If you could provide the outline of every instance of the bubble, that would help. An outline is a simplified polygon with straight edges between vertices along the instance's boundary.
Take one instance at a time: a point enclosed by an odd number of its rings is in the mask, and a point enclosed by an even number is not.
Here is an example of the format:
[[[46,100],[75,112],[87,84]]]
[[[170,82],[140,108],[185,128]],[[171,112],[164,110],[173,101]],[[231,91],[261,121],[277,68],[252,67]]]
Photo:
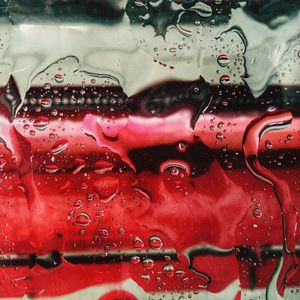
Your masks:
[[[151,248],[155,250],[158,250],[162,248],[163,244],[163,243],[159,236],[154,235],[149,238],[148,243],[150,247]]]
[[[87,226],[91,223],[91,219],[89,215],[85,212],[83,212],[79,213],[76,217],[76,222],[78,225],[86,227]]]

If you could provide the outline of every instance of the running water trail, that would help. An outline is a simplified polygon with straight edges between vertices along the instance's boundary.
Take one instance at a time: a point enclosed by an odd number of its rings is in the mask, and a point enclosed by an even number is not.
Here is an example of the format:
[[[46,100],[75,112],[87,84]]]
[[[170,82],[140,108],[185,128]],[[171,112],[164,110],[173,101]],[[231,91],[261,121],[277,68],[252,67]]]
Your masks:
[[[34,180],[34,176],[32,166],[32,147],[30,141],[16,130],[14,115],[12,112],[13,107],[10,103],[19,103],[20,97],[14,78],[12,76],[5,90],[6,96],[9,91],[9,102],[5,101],[3,93],[1,96],[0,103],[1,101],[0,109],[2,116],[0,124],[4,134],[4,141],[7,148],[16,158],[17,170],[19,176],[20,184],[26,198],[28,210],[29,218],[28,222],[29,238],[28,242],[37,253],[41,250],[45,241],[50,237],[52,233],[49,229],[51,223],[48,217],[55,219],[56,215],[53,209],[47,205],[47,204],[40,194]],[[45,222],[45,215],[48,219],[48,222]]]
[[[297,211],[294,206],[293,201],[288,183],[284,180],[278,177],[272,172],[264,167],[259,161],[258,156],[259,144],[264,134],[269,131],[285,129],[284,128],[291,124],[293,117],[291,113],[283,110],[268,112],[262,116],[255,119],[247,126],[243,139],[243,149],[247,166],[250,171],[255,177],[271,186],[280,207],[282,217],[283,243],[284,250],[283,255],[283,264],[281,268],[277,283],[277,288],[280,295],[283,296],[286,283],[289,279],[295,273],[297,265],[297,261],[295,253],[297,221]]]

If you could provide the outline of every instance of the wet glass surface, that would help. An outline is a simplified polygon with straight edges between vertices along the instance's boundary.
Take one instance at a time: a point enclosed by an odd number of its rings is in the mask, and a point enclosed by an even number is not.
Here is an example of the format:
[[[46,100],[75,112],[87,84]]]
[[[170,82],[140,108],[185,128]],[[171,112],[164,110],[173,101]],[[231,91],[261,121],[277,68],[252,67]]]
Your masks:
[[[300,299],[299,240],[300,146],[300,78],[299,1],[263,0],[233,1],[229,0],[0,0],[0,208],[0,296],[4,299],[96,299],[181,300],[185,299],[224,300],[254,300]]]

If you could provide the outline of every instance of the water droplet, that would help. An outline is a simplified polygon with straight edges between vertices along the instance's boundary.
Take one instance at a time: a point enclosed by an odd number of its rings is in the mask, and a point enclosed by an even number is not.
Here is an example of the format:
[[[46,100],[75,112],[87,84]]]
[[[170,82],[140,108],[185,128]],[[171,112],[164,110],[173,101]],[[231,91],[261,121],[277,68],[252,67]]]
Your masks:
[[[258,208],[256,208],[253,210],[253,214],[256,218],[260,218],[262,215],[262,211]]]
[[[170,171],[170,174],[174,176],[176,176],[179,174],[179,170],[182,170],[186,172],[188,176],[192,172],[190,171],[190,167],[186,162],[179,160],[169,160],[165,162],[163,162],[160,166],[160,172],[162,173],[165,171]],[[177,171],[178,169],[178,173]]]
[[[151,248],[155,250],[161,249],[163,245],[163,243],[159,236],[154,235],[149,238],[148,243],[150,247]]]
[[[154,261],[151,259],[144,259],[142,263],[145,269],[152,269],[154,265]]]
[[[6,164],[6,160],[3,158],[1,158],[0,161],[0,167],[1,171]]]
[[[179,269],[175,271],[175,275],[178,277],[183,277],[185,275],[185,271],[181,269]]]
[[[125,228],[123,227],[119,227],[118,229],[118,233],[122,235],[125,234]]]
[[[47,90],[51,89],[51,84],[48,82],[44,84],[43,87],[46,91]]]
[[[142,239],[139,237],[135,237],[134,241],[133,242],[133,247],[136,249],[142,249],[144,247],[144,243]]]
[[[100,228],[98,231],[99,236],[100,236],[105,239],[109,237],[110,233],[109,232],[106,228]]]
[[[219,122],[217,126],[219,129],[223,129],[225,124],[223,122]]]
[[[62,83],[64,81],[64,77],[60,74],[56,74],[55,73],[54,78],[57,83]]]
[[[291,141],[292,139],[293,141],[293,135],[292,134],[288,134],[287,136],[287,140]]]
[[[172,265],[168,264],[164,266],[163,269],[163,274],[168,277],[170,278],[174,276],[174,267]]]
[[[62,140],[61,140],[54,144],[51,149],[51,153],[56,155],[60,153],[65,150],[68,146],[68,141],[64,139]]]
[[[75,200],[73,204],[73,207],[77,209],[82,207],[83,205],[81,200],[79,199],[77,200]]]
[[[40,117],[38,118],[34,121],[33,126],[38,130],[42,131],[46,129],[49,123],[49,122],[48,118],[44,117]]]
[[[273,145],[271,141],[270,140],[266,140],[265,143],[265,147],[267,150],[271,150],[273,147]]]
[[[224,139],[224,135],[222,133],[218,133],[217,132],[216,137],[218,140],[223,140]]]
[[[170,174],[173,176],[177,176],[179,173],[179,169],[176,167],[172,167],[170,171]]]
[[[92,202],[94,200],[95,194],[92,192],[90,192],[86,194],[86,199],[88,202]]]
[[[47,109],[51,107],[52,103],[51,99],[47,98],[42,98],[40,101],[40,105],[45,109]]]
[[[60,168],[56,165],[47,165],[49,164],[45,165],[45,170],[46,172],[51,174],[56,173],[59,169]]]
[[[140,262],[140,257],[138,256],[133,256],[132,258],[131,256],[130,262],[134,264],[136,264]]]
[[[221,67],[226,67],[228,65],[229,61],[229,59],[227,55],[225,54],[220,54],[217,59],[218,63]]]
[[[105,176],[107,177],[102,177],[102,178],[95,181],[93,185],[95,191],[102,202],[106,203],[113,199],[116,195],[119,189],[119,182],[118,178],[109,176]]]
[[[83,212],[82,212],[78,214],[76,218],[76,223],[81,226],[87,226],[91,223],[91,219],[90,217],[87,213]]]
[[[186,151],[187,149],[187,145],[183,142],[179,142],[177,147],[178,151],[182,153]]]
[[[97,174],[103,174],[107,172],[112,170],[113,168],[113,164],[109,162],[100,160],[96,162],[94,172]]]
[[[222,75],[220,79],[220,83],[225,86],[229,85],[231,82],[230,76],[228,75]]]
[[[143,274],[139,277],[141,277],[142,280],[143,278],[143,280],[148,282],[149,280],[150,282],[150,278],[151,279],[149,274]]]

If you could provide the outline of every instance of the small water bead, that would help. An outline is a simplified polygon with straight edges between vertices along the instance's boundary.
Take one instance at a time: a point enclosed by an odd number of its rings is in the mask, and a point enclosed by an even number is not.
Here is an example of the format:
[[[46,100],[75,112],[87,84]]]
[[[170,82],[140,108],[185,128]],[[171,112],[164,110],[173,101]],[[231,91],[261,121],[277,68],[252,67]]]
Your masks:
[[[185,271],[181,269],[179,269],[175,271],[175,275],[178,277],[183,277],[185,275]]]
[[[98,231],[99,236],[100,236],[105,239],[109,237],[110,233],[109,232],[106,228],[100,228]]]
[[[187,149],[187,145],[183,142],[179,142],[177,147],[178,151],[182,153],[186,151]]]
[[[41,117],[37,118],[34,122],[33,125],[35,128],[36,129],[41,131],[45,130],[48,126],[49,123],[49,119],[45,117]]]
[[[225,54],[220,54],[217,59],[218,63],[221,67],[226,67],[229,63],[229,59],[227,55]]]
[[[133,264],[138,264],[140,261],[140,257],[138,256],[133,256],[132,258],[131,256],[130,262]]]
[[[152,269],[154,265],[154,261],[151,259],[144,259],[142,263],[145,269]]]
[[[47,109],[51,107],[52,103],[51,99],[47,98],[42,98],[39,102],[42,108]]]
[[[57,83],[62,83],[64,81],[64,77],[60,74],[56,74],[55,73],[54,78]]]
[[[218,140],[223,140],[224,136],[222,133],[218,133],[217,132],[216,137]]]
[[[79,213],[76,217],[76,222],[78,225],[86,227],[87,226],[91,223],[91,218],[86,212],[83,212]]]
[[[253,211],[253,215],[257,218],[261,218],[262,216],[262,212],[259,208],[255,208]]]
[[[93,192],[90,192],[86,194],[86,199],[88,202],[92,202],[93,201],[95,196]]]
[[[142,249],[144,247],[144,243],[142,239],[139,237],[135,237],[134,241],[133,242],[133,247],[136,249]]]
[[[81,200],[79,199],[77,200],[75,200],[73,204],[73,207],[79,209],[77,208],[81,208],[83,205]]]
[[[174,275],[175,271],[173,266],[169,264],[168,264],[163,267],[163,271],[162,271],[164,275],[170,278],[172,278]]]
[[[4,158],[0,158],[0,169],[2,170],[6,164],[6,160]]]
[[[101,202],[106,203],[107,203],[113,199],[117,194],[119,190],[119,179],[115,177],[109,176],[105,176],[107,177],[102,177],[102,178],[95,181],[94,182],[93,187],[95,191]]]
[[[173,176],[177,176],[179,173],[179,169],[176,167],[172,167],[170,171],[170,174]]]
[[[270,140],[266,140],[265,143],[265,147],[267,150],[271,150],[273,147],[273,145],[271,141]]]
[[[163,244],[162,239],[161,241],[160,237],[155,235],[156,236],[151,236],[148,241],[148,243],[150,247],[151,248],[155,250],[158,250],[162,248]]]
[[[48,82],[43,85],[44,90],[48,90],[51,89],[51,84]]]
[[[225,125],[223,122],[219,122],[217,126],[219,129],[223,129]]]
[[[62,140],[61,140],[54,144],[51,149],[51,153],[56,155],[62,152],[67,149],[68,145],[68,141],[64,139]]]
[[[226,86],[230,85],[231,81],[230,76],[228,75],[222,75],[220,79],[220,83],[225,86]]]
[[[121,235],[125,234],[125,232],[126,232],[124,227],[119,227],[118,229],[118,233]]]

